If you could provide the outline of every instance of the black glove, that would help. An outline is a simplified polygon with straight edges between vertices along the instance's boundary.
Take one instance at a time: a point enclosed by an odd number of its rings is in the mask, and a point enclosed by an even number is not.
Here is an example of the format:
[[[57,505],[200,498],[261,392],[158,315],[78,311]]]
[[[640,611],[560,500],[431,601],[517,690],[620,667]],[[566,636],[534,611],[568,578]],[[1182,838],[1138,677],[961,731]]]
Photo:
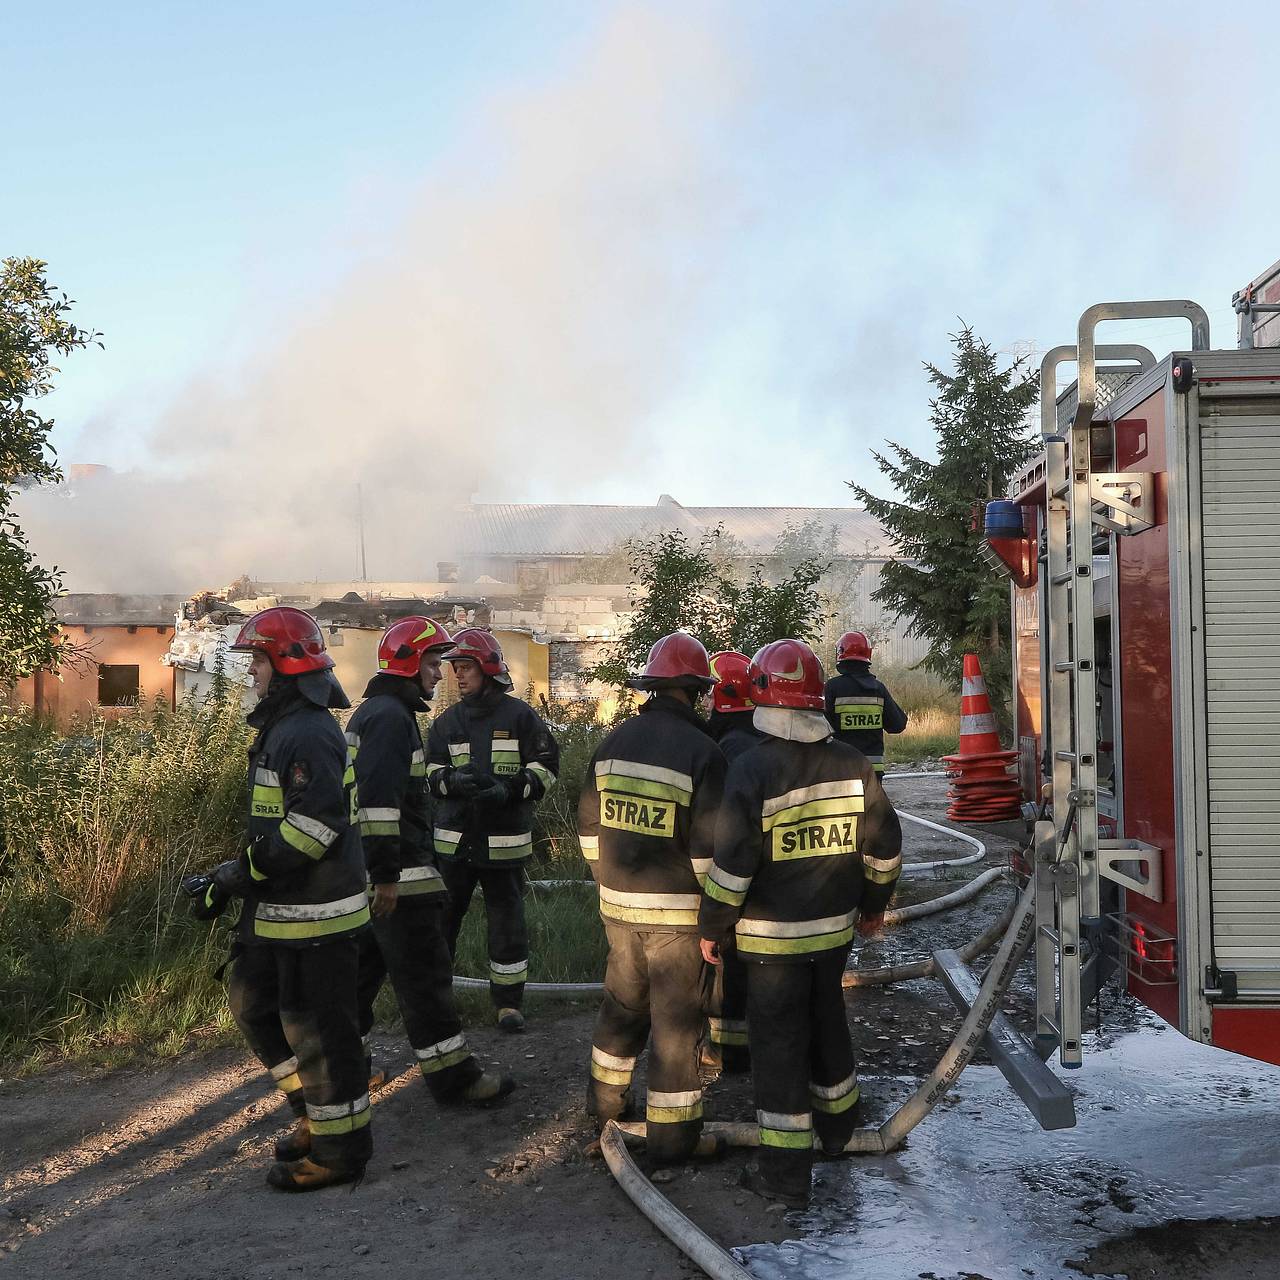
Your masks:
[[[540,777],[527,768],[523,768],[515,775],[504,780],[508,793],[508,804],[517,804],[527,800],[539,801],[545,793],[546,789]]]
[[[441,782],[441,794],[450,798],[469,799],[489,784],[490,779],[473,766],[469,764],[461,767],[451,767],[443,771]]]
[[[500,779],[489,777],[481,780],[481,786],[471,794],[470,799],[475,805],[506,805],[510,802],[509,797],[508,783]]]
[[[211,920],[220,916],[230,902],[230,896],[215,882],[212,873],[202,873],[187,877],[182,883],[181,889],[190,899],[190,913],[196,920]]]
[[[248,868],[247,855],[240,858],[226,861],[218,865],[210,874],[210,878],[220,891],[228,897],[244,897],[251,891],[252,882]]]

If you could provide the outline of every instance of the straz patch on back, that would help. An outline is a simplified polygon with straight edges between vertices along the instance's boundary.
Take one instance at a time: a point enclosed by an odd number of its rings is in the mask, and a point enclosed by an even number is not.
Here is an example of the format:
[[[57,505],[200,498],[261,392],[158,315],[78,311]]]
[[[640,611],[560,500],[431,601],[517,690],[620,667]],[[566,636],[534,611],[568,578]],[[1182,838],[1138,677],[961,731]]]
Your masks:
[[[860,731],[881,730],[883,726],[883,708],[879,706],[849,707],[837,707],[841,731]]]
[[[674,838],[676,804],[672,801],[615,794],[607,790],[600,794],[601,811],[600,820],[602,826],[662,838]]]
[[[865,806],[862,795],[814,797],[780,809],[765,819],[770,855],[775,860],[783,860],[857,853],[858,823]]]

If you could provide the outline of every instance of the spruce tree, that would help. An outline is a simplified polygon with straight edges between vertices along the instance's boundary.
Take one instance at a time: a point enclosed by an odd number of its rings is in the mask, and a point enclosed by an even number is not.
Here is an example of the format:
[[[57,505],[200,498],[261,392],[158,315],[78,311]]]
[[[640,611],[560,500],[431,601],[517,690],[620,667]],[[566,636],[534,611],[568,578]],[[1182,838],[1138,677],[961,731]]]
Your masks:
[[[1011,682],[1009,581],[980,558],[984,502],[1006,495],[1011,478],[1039,446],[1029,425],[1029,411],[1038,399],[1038,376],[1022,356],[1002,369],[996,353],[966,325],[951,337],[955,347],[951,373],[925,363],[936,394],[930,401],[930,418],[937,435],[937,462],[930,462],[897,443],[887,442],[891,457],[872,452],[880,471],[892,482],[900,500],[880,498],[852,481],[850,487],[891,536],[899,557],[884,566],[874,598],[910,620],[909,633],[926,639],[931,646],[921,665],[949,681],[958,681],[965,652],[978,652],[998,716],[1005,724]]]

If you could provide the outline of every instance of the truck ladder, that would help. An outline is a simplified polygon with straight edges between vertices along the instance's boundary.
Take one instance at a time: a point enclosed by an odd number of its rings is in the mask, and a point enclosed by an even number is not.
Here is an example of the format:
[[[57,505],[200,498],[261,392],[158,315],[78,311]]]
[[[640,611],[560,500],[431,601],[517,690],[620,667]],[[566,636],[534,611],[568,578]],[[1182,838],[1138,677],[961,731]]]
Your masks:
[[[1095,326],[1105,319],[1186,318],[1192,323],[1192,349],[1206,349],[1210,338],[1207,314],[1193,302],[1173,301],[1097,304],[1080,317],[1077,347],[1057,347],[1046,354],[1041,366],[1041,425],[1046,451],[1046,495],[1043,623],[1046,633],[1045,724],[1052,768],[1052,820],[1036,823],[1036,1037],[1045,1056],[1056,1048],[1063,1067],[1081,1066],[1081,932],[1101,929],[1100,875],[1158,896],[1159,852],[1129,840],[1099,840],[1097,804],[1097,691],[1094,648],[1093,545],[1095,525],[1122,536],[1151,528],[1152,477],[1138,473],[1095,474],[1091,461],[1098,359],[1135,361],[1143,371],[1155,363],[1148,349],[1130,345],[1094,347]],[[1056,419],[1056,372],[1061,362],[1077,361],[1077,401],[1068,434],[1059,434]],[[1130,864],[1145,851],[1149,870],[1146,881],[1131,876],[1114,863]]]

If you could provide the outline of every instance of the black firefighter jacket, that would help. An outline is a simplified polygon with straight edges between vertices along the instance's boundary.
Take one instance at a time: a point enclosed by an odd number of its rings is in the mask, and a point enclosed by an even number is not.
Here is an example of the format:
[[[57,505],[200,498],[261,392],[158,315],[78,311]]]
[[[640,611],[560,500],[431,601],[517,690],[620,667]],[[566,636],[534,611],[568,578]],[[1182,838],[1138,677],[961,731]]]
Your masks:
[[[241,915],[240,936],[244,942],[310,945],[359,929],[370,921],[364,862],[355,814],[354,773],[349,764],[344,736],[331,712],[293,692],[280,702],[264,700],[248,719],[259,731],[249,753],[250,806],[246,862],[250,886]]]
[[[737,759],[730,768],[716,833],[715,859],[705,884],[699,921],[701,936],[723,943],[735,932],[737,952],[746,960],[795,963],[850,943],[857,914],[878,915],[890,899],[901,869],[901,832],[898,818],[866,756],[829,738],[818,742],[799,742],[770,738]]]
[[[434,720],[427,735],[427,773],[430,791],[435,800],[433,837],[436,854],[446,857],[466,857],[477,866],[513,866],[532,855],[532,822],[535,805],[555,784],[559,768],[559,748],[545,723],[529,705],[492,684],[478,694],[462,699]],[[477,801],[450,792],[453,772],[467,768],[506,784],[505,801]]]
[[[384,673],[373,677],[365,691],[365,699],[349,720],[346,736],[350,758],[355,768],[360,829],[370,884],[398,883],[401,905],[442,901],[445,887],[432,852],[429,798],[427,794],[425,751],[416,716],[429,707],[416,680]]]
[[[765,739],[766,735],[754,727],[752,711],[712,712],[707,722],[709,731],[729,763]]]
[[[861,751],[883,773],[884,733],[898,734],[906,728],[909,719],[881,681],[870,672],[869,663],[846,661],[838,665],[839,674],[827,681],[825,688],[826,715],[838,740]]]
[[[715,817],[721,801],[726,763],[700,718],[679,699],[657,694],[607,736],[592,757],[580,796],[578,817],[581,848],[598,885],[601,915],[608,921],[637,929],[691,932],[697,928],[700,886],[711,866]]]

